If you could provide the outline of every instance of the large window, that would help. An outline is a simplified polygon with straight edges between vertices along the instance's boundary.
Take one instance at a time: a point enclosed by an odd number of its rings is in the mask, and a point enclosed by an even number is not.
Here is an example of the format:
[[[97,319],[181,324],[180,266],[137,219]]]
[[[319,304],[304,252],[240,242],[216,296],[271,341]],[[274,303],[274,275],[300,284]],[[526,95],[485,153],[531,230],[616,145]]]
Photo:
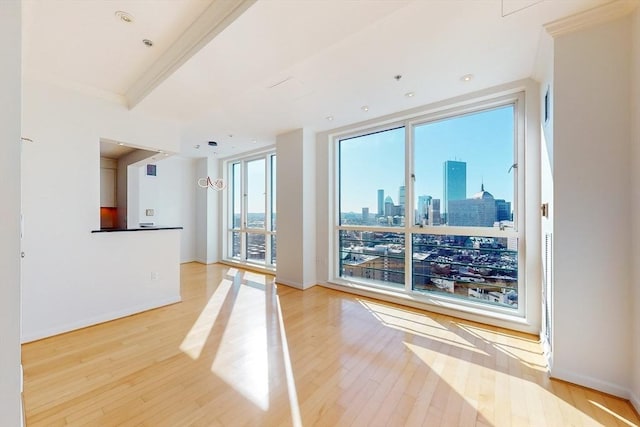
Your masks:
[[[444,114],[420,117],[386,128],[337,139],[337,244],[336,251],[337,279],[378,289],[386,289],[410,294],[417,298],[426,297],[473,305],[511,313],[522,313],[520,295],[524,295],[520,256],[524,231],[518,225],[518,195],[523,186],[518,177],[518,156],[523,140],[518,131],[520,97],[514,96]]]
[[[229,201],[228,205],[226,251],[227,259],[248,264],[256,264],[269,268],[275,267],[276,261],[276,238],[275,179],[276,157],[272,152],[268,154],[241,160],[232,161],[228,163],[228,175],[230,179]]]

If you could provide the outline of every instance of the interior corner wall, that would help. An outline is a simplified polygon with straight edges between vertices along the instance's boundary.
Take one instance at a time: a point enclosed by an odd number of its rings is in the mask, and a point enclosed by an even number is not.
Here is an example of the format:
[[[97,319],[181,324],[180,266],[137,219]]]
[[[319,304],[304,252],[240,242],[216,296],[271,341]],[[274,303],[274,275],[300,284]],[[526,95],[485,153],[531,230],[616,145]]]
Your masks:
[[[146,163],[138,167],[139,179],[139,203],[137,207],[137,212],[140,222],[152,222],[156,225],[163,226],[181,226],[181,254],[180,259],[182,263],[194,261],[196,257],[195,229],[196,217],[195,200],[197,184],[194,159],[176,156],[161,158],[156,161],[152,161],[157,167],[155,176],[146,175]],[[149,209],[153,210],[153,215],[146,215]]]
[[[317,205],[325,208],[317,210],[316,219],[316,269],[317,281],[320,283],[328,283],[331,271],[330,259],[332,236],[329,225],[330,216],[334,210],[331,198],[332,191],[330,193],[331,181],[330,172],[333,166],[330,161],[330,136],[328,132],[316,133],[316,147],[315,151],[316,161],[316,185]]]
[[[547,216],[541,218],[541,258],[543,265],[543,280],[541,328],[540,334],[548,364],[553,367],[553,355],[551,346],[553,331],[553,307],[551,274],[553,267],[552,257],[553,251],[554,202],[553,185],[553,113],[554,81],[553,77],[554,67],[554,40],[548,33],[543,32],[540,39],[535,69],[535,78],[540,84],[539,96],[540,104],[539,112],[541,132],[540,151],[540,195],[542,204],[547,204],[548,208]]]
[[[139,188],[140,178],[139,174],[135,173],[136,168],[130,166],[136,163],[153,156],[156,152],[138,149],[118,159],[117,164],[116,205],[117,205],[118,227],[124,228],[131,227],[137,227],[139,222],[137,207],[139,203]]]
[[[302,289],[309,288],[317,283],[316,269],[316,180],[315,137],[308,129],[298,129],[276,137],[277,168],[277,202],[278,228],[277,232],[278,260],[276,282]]]
[[[21,2],[17,0],[0,2],[0,51],[2,55],[0,63],[0,145],[2,152],[0,156],[0,218],[3,222],[0,226],[0,335],[1,339],[0,362],[0,426],[21,426],[20,319],[20,181],[21,95]]]
[[[632,228],[633,258],[637,262],[633,262],[632,289],[633,330],[632,337],[633,347],[632,368],[633,376],[631,394],[631,400],[638,412],[640,412],[640,261],[640,238],[640,197],[640,82],[637,77],[640,76],[640,7],[637,7],[631,18],[632,22],[631,87],[631,110],[632,136],[631,147],[632,151],[631,160],[632,182],[631,205],[631,212],[636,213],[632,216],[633,220]]]
[[[554,49],[554,120],[553,127],[554,227],[554,327],[552,376],[619,396],[629,397],[631,361],[631,268],[630,139],[630,66],[631,32],[630,19],[621,19],[556,37]]]

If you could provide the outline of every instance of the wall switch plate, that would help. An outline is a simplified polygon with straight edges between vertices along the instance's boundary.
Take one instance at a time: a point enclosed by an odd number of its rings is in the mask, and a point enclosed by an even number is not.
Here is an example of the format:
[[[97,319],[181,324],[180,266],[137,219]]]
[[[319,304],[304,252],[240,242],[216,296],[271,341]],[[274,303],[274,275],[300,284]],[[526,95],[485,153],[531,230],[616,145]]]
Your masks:
[[[146,216],[154,216],[154,209],[146,209]]]

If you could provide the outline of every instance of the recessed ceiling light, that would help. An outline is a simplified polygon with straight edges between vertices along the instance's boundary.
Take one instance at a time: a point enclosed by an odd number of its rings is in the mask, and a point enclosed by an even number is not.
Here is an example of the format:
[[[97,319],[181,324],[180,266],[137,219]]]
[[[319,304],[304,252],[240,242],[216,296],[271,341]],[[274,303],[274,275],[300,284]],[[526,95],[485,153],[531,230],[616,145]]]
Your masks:
[[[364,106],[360,108],[362,109],[362,110],[366,112],[369,111],[369,107],[368,106]]]
[[[121,142],[119,143],[118,144],[118,145],[122,146],[125,144]]]
[[[326,120],[331,121],[335,118],[334,117],[330,115],[326,117]]]
[[[405,96],[410,98],[415,96],[415,93],[413,92],[407,92],[405,95]]]
[[[152,47],[154,42],[149,39],[143,39],[142,41],[144,45],[148,47]]]
[[[122,11],[116,11],[115,14],[115,16],[119,18],[122,21],[126,23],[130,23],[134,22],[134,17],[130,14],[126,12]]]
[[[467,74],[461,77],[461,81],[468,82],[472,80],[474,76],[471,74]]]
[[[159,150],[158,153],[162,154],[165,152],[163,150]]]

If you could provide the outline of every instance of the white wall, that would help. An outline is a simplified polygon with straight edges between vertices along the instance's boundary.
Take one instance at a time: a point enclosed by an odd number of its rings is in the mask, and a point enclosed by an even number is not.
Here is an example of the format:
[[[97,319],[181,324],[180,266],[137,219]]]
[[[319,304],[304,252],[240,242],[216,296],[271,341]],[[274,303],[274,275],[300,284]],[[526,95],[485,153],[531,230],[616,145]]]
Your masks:
[[[276,137],[277,167],[277,207],[278,219],[277,242],[278,260],[276,282],[304,289],[317,285],[316,268],[316,157],[316,145],[314,136],[308,129],[298,129]],[[327,239],[325,234],[322,238]]]
[[[633,348],[632,367],[633,371],[632,392],[631,400],[640,413],[640,278],[640,231],[640,190],[640,83],[637,78],[640,74],[640,8],[636,8],[632,18],[632,44],[631,95],[632,151],[631,162],[632,177],[631,210],[634,223],[632,232],[633,252],[632,298],[633,304],[632,308],[634,317],[632,335]]]
[[[183,227],[181,234],[181,262],[190,262],[196,259],[195,227],[196,217],[195,200],[197,184],[195,165],[196,160],[177,156],[148,162],[156,165],[156,176],[150,176],[146,174],[146,162],[136,167],[139,183],[139,204],[137,208],[139,222],[151,222],[159,226],[179,226]],[[146,216],[146,209],[154,209],[154,216]]]
[[[221,229],[222,225],[220,220],[221,216],[221,197],[225,192],[213,190],[214,189],[197,187],[195,190],[196,222],[195,241],[196,253],[195,260],[202,263],[207,264],[218,262],[220,260],[221,242]],[[212,157],[198,159],[196,162],[195,171],[195,180],[210,177],[214,179],[221,177],[220,166],[220,162]]]
[[[0,426],[21,426],[20,373],[20,204],[21,88],[21,2],[14,0],[0,2],[0,56],[0,148],[2,152],[0,158],[0,265]]]
[[[122,228],[134,228],[139,226],[138,212],[136,208],[139,203],[139,176],[134,169],[130,169],[130,166],[150,157],[157,153],[150,151],[138,149],[118,159],[116,175],[117,176],[116,191],[116,196],[117,214],[118,220],[117,227]],[[129,210],[129,204],[135,208]]]
[[[139,113],[129,111],[123,106],[28,79],[23,85],[23,132],[35,141],[25,146],[23,173],[23,209],[25,221],[24,247],[27,254],[23,266],[23,340],[27,341],[100,322],[179,300],[180,230],[109,233],[90,233],[99,228],[99,142],[100,138],[126,142],[154,150],[179,152],[179,134],[177,125],[149,118]]]
[[[630,207],[630,120],[629,116],[630,66],[630,20],[622,19],[555,38],[554,75],[553,173],[554,181],[554,248],[555,252],[553,365],[551,374],[555,377],[622,396],[628,395],[631,366],[631,313],[630,276],[631,272]]]

